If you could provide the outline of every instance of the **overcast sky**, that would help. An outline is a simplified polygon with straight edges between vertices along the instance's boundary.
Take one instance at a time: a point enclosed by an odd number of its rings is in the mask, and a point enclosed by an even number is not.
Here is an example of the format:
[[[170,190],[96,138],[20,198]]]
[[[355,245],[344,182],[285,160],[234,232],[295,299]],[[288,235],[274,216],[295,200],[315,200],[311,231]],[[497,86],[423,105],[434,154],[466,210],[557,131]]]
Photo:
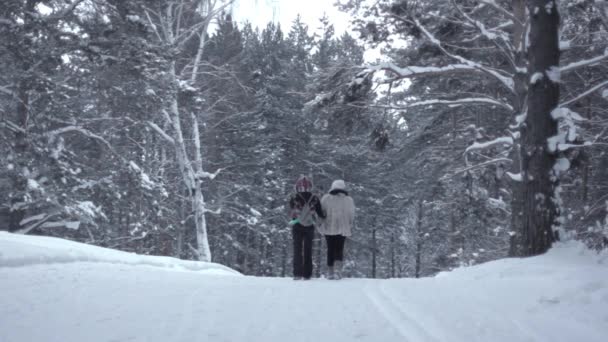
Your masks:
[[[250,21],[253,25],[261,28],[265,27],[268,22],[273,20],[273,12],[276,21],[280,23],[282,28],[287,32],[291,26],[291,24],[299,13],[302,17],[303,21],[308,24],[310,31],[315,31],[319,26],[319,19],[326,13],[334,27],[338,35],[345,31],[348,26],[348,15],[339,11],[333,6],[334,0],[236,0],[234,12],[235,20],[240,23],[246,21]]]

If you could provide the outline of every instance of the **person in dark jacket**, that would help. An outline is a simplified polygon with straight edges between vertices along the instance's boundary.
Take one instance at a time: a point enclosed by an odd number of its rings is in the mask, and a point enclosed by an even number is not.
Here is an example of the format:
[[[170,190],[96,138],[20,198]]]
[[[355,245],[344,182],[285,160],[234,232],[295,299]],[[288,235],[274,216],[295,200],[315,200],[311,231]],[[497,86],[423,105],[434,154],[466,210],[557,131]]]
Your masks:
[[[318,197],[312,194],[313,184],[311,179],[305,176],[300,176],[295,185],[296,194],[292,196],[289,203],[290,209],[290,225],[292,226],[293,248],[293,276],[295,280],[303,279],[307,280],[311,278],[313,266],[312,261],[312,245],[315,229],[315,222],[317,217],[324,218],[325,216]]]

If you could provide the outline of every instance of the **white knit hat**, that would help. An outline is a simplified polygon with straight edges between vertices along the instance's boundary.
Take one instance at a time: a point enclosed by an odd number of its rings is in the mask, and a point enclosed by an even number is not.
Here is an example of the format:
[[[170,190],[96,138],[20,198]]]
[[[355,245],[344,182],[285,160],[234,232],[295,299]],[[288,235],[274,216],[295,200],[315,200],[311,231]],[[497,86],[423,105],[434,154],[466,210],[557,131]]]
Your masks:
[[[337,190],[345,190],[346,187],[345,184],[344,180],[336,180],[334,181],[333,181],[331,186],[330,191]]]

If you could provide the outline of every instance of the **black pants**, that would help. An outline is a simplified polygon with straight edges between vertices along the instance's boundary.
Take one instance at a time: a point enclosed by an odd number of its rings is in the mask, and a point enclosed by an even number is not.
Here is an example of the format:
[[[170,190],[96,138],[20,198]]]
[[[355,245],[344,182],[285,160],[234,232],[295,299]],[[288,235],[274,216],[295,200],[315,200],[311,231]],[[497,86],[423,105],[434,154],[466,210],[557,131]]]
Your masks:
[[[293,245],[294,250],[293,253],[293,276],[298,277],[311,278],[313,266],[312,259],[312,245],[314,234],[314,226],[305,227],[299,224],[295,224],[292,229]]]
[[[343,261],[343,254],[345,241],[346,237],[342,235],[326,235],[327,251],[327,266],[334,266],[334,261]]]

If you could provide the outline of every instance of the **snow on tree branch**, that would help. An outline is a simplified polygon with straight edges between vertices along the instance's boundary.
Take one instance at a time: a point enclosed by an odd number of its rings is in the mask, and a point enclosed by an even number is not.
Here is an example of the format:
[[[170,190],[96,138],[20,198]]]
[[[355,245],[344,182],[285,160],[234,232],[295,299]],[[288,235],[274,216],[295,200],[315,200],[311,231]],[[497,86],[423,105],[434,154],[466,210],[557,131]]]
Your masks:
[[[559,107],[564,107],[576,102],[577,102],[586,97],[592,94],[596,91],[604,87],[608,87],[608,81],[604,81],[590,88],[584,92],[578,95],[571,99],[560,104]]]
[[[481,0],[480,2],[493,8],[515,22],[519,22],[518,18],[512,13],[506,9],[499,5],[493,0]]]
[[[601,19],[606,30],[608,30],[608,1],[606,0],[594,0],[593,2],[597,9],[600,14]]]
[[[602,55],[598,56],[585,60],[574,62],[560,68],[561,73],[562,72],[567,72],[575,70],[583,67],[592,65],[600,62],[606,59],[608,59],[608,48],[607,48]]]
[[[60,10],[55,13],[49,15],[44,18],[44,21],[47,22],[53,21],[60,20],[75,10],[77,6],[81,4],[84,0],[75,0],[64,8]]]
[[[165,132],[164,131],[164,130],[154,123],[150,121],[147,121],[148,125],[152,128],[160,135],[166,140],[172,144],[175,144],[175,140]]]
[[[0,123],[0,127],[5,127],[10,130],[14,132],[24,133],[25,135],[26,131],[25,129],[10,121],[5,119],[1,122]]]
[[[79,221],[59,221],[57,222],[46,222],[41,225],[41,228],[57,228],[64,227],[68,229],[77,230],[79,229],[81,222]]]
[[[96,139],[101,142],[108,147],[109,150],[113,151],[111,144],[107,140],[100,136],[95,134],[92,132],[79,126],[67,126],[49,132],[45,134],[50,137],[54,137],[54,136],[70,132],[77,132],[82,134],[90,138]]]
[[[522,174],[520,173],[516,173],[516,174],[509,172],[504,173],[512,180],[518,182],[522,182],[523,180]]]
[[[491,28],[486,28],[486,31],[491,32],[497,32],[497,34],[501,36],[505,36],[505,31],[502,30],[504,29],[513,26],[514,22],[510,20]],[[467,39],[462,40],[464,41],[462,42],[471,42],[476,40],[482,37],[484,37],[483,33],[481,33]]]
[[[483,23],[479,21],[474,19],[461,9],[461,7],[453,0],[453,5],[462,16],[474,27],[480,32],[481,36],[485,37],[495,45],[505,56],[510,61],[513,66],[515,66],[515,57],[513,51],[515,50],[511,43],[509,36],[503,31],[493,31],[487,28]],[[500,46],[499,42],[503,42],[504,46]]]
[[[441,67],[428,67],[412,66],[400,67],[390,62],[382,62],[380,64],[368,67],[368,71],[379,71],[379,70],[392,72],[400,78],[406,78],[418,76],[441,74],[460,72],[478,71],[478,69],[466,64],[454,64]]]
[[[506,103],[494,99],[482,97],[480,98],[465,98],[454,100],[443,100],[437,99],[421,101],[416,102],[408,103],[406,107],[412,107],[432,105],[439,104],[444,105],[455,106],[467,104],[480,104],[495,105],[505,109],[509,111],[513,111],[513,107]]]
[[[14,96],[14,92],[9,89],[8,87],[4,86],[0,86],[0,92],[4,93],[11,96]]]
[[[25,227],[16,231],[17,234],[23,234],[23,235],[27,234],[31,231],[39,227],[50,219],[58,214],[58,212],[50,213],[41,214],[26,218],[19,222],[19,226]],[[29,226],[25,226],[29,224]]]
[[[220,215],[222,212],[222,208],[219,208],[215,210],[211,210],[206,208],[204,208],[204,212],[206,213],[210,213],[216,215]]]
[[[157,15],[158,18],[159,16],[153,10],[146,8],[146,10],[144,11],[148,20],[148,23],[149,25],[152,29],[159,41],[163,41],[163,39],[159,31],[157,26],[153,21],[150,15],[150,13],[153,13]]]
[[[576,131],[577,127],[576,123],[579,122],[586,121],[583,117],[567,108],[562,107],[558,107],[551,112],[551,117],[560,123],[560,130],[557,135],[551,137],[547,140],[550,151],[554,152],[558,150],[561,151],[566,150],[565,146],[569,142],[575,141],[577,137]]]
[[[222,170],[223,169],[219,168],[214,173],[210,173],[205,171],[200,171],[196,174],[196,178],[198,179],[207,178],[211,180],[215,179],[216,177]]]
[[[512,159],[506,158],[498,158],[467,167],[466,168],[455,171],[455,174],[459,174],[468,171],[479,168],[494,164],[508,163],[512,163],[513,161]]]
[[[475,142],[470,146],[465,149],[465,153],[467,153],[476,150],[484,149],[497,145],[507,145],[511,146],[514,142],[512,137],[501,137],[485,142]]]
[[[480,63],[472,61],[457,54],[451,53],[444,48],[441,42],[422,25],[419,20],[415,19],[414,22],[417,27],[422,31],[424,35],[446,55],[470,67],[478,70],[492,76],[496,79],[512,92],[515,92],[515,86],[514,81],[512,75],[507,75],[504,71],[500,71],[484,65]]]
[[[150,178],[135,162],[131,161],[129,161],[129,168],[131,169],[138,174],[140,179],[140,183],[142,187],[149,190],[153,190],[156,186],[156,185]]]

